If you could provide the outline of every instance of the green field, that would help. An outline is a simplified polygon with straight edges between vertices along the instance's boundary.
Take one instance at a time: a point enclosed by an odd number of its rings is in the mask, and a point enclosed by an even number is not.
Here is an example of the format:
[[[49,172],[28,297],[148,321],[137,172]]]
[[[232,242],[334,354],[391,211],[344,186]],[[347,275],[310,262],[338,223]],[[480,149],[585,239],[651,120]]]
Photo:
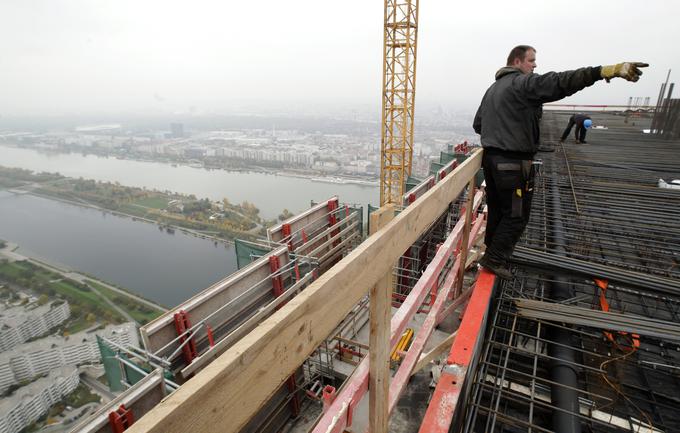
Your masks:
[[[92,326],[93,317],[101,323],[121,323],[127,320],[107,302],[105,298],[129,313],[137,322],[144,324],[158,317],[163,311],[140,303],[133,299],[123,294],[115,292],[96,282],[88,279],[85,284],[65,278],[60,275],[29,262],[0,263],[0,278],[23,288],[29,289],[38,294],[46,294],[50,300],[57,296],[67,300],[71,306],[72,313],[66,329],[68,333],[75,333]],[[91,312],[94,316],[87,317]],[[96,292],[89,287],[95,288]]]
[[[150,196],[148,197],[140,198],[133,201],[133,203],[150,208],[163,209],[167,207],[168,203],[168,198],[160,196]]]
[[[161,315],[162,311],[140,303],[131,298],[116,292],[92,280],[87,280],[87,283],[93,287],[103,295],[109,299],[131,315],[135,320],[141,324],[145,324]]]

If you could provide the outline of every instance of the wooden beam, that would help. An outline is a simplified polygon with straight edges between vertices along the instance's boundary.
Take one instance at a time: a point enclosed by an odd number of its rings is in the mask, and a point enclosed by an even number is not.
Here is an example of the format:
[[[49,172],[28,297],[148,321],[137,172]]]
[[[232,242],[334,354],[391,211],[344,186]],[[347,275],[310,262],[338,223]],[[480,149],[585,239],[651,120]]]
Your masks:
[[[430,351],[421,355],[413,369],[410,375],[414,375],[421,370],[430,363],[434,359],[450,349],[454,341],[458,331],[456,330],[445,339],[442,341]]]
[[[369,360],[369,426],[371,433],[387,433],[389,421],[389,408],[388,403],[390,371],[390,326],[392,282],[392,267],[386,274],[370,291],[369,305],[370,311]],[[373,235],[395,217],[395,208],[393,204],[387,204],[370,215],[370,227]]]
[[[218,426],[222,432],[238,432],[269,398],[274,392],[304,361],[333,330],[366,292],[384,276],[403,252],[416,240],[459,194],[481,165],[482,152],[480,148],[453,172],[374,235],[370,237],[307,288],[191,379],[128,429],[126,433],[184,433],[188,431],[196,433],[211,432]]]

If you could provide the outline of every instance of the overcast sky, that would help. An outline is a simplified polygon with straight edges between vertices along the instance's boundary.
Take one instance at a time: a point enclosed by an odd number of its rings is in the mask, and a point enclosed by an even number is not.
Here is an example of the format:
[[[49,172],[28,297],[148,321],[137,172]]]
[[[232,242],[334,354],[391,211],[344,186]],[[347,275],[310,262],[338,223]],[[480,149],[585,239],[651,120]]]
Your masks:
[[[201,112],[229,112],[244,104],[254,107],[379,107],[381,94],[383,0],[210,1],[128,0],[1,0],[0,5],[0,115],[181,112],[192,109]],[[490,1],[420,0],[416,102],[473,111],[513,45],[528,44],[537,47],[537,73],[631,60],[651,63],[638,84],[618,80],[610,84],[600,83],[563,102],[626,104],[629,96],[650,96],[653,104],[670,67],[672,82],[680,76],[680,2],[671,0],[627,1]]]

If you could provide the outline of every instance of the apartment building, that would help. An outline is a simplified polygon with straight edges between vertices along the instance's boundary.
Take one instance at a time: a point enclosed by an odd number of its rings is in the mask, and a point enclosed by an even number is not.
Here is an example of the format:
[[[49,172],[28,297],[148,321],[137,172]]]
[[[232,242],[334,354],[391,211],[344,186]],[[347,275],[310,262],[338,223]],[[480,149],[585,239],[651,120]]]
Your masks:
[[[30,339],[44,335],[51,329],[59,325],[69,318],[70,314],[70,307],[67,301],[55,301],[50,303],[40,306],[34,304],[28,307],[23,306],[19,307],[12,307],[0,311],[0,353],[11,349]]]

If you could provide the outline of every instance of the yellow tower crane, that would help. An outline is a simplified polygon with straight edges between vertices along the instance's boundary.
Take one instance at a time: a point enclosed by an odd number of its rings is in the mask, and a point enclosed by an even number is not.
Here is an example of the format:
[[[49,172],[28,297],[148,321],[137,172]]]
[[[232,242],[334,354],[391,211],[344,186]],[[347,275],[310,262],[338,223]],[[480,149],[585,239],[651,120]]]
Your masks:
[[[411,173],[413,149],[413,134],[416,70],[418,0],[385,0],[384,19],[383,75],[382,95],[380,205],[389,203],[401,204],[401,198],[404,193],[406,179]]]

